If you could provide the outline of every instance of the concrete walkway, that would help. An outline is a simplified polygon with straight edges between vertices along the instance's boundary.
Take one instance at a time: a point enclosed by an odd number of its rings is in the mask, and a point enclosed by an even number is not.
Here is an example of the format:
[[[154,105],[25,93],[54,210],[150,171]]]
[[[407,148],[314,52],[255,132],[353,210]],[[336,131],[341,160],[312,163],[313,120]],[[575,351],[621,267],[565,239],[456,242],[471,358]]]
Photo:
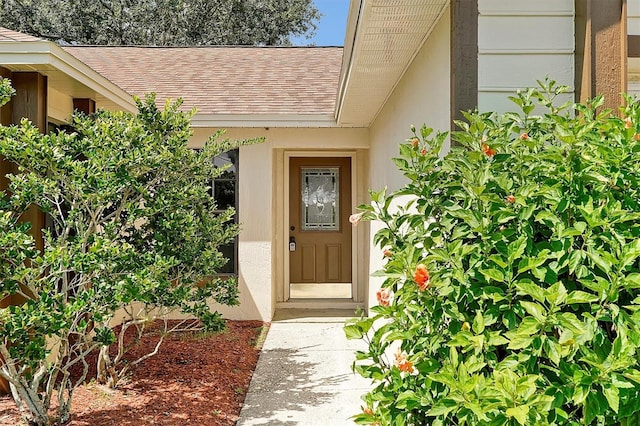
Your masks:
[[[342,330],[345,319],[355,316],[352,311],[317,311],[285,310],[277,313],[268,333],[238,421],[236,426],[275,425],[312,425],[325,426],[354,425],[349,417],[361,411],[362,402],[360,396],[371,388],[370,382],[350,371],[357,349],[366,349],[363,341],[347,341]]]

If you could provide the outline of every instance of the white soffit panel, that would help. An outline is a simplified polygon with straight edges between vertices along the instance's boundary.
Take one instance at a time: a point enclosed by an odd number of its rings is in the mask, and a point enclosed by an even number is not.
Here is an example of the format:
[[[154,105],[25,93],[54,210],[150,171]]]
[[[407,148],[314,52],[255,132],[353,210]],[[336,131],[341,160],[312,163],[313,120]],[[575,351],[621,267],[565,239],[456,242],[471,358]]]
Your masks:
[[[358,26],[353,43],[353,48],[341,92],[338,99],[337,119],[341,125],[367,126],[371,124],[420,49],[449,4],[449,0],[363,0],[358,21]]]

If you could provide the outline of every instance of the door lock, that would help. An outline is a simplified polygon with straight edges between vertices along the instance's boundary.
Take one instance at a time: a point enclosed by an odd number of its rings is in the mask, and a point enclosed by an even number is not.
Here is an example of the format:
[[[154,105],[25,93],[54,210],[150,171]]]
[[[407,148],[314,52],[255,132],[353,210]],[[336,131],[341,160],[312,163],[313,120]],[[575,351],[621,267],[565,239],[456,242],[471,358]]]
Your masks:
[[[289,242],[289,250],[292,252],[296,251],[296,244],[295,237],[291,236]]]

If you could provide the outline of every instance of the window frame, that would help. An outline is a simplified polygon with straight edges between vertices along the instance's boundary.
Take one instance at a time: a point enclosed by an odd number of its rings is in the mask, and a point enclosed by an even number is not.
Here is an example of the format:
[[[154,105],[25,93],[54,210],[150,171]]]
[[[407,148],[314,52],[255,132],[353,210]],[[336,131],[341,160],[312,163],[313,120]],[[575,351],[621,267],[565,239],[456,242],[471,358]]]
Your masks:
[[[235,170],[235,177],[232,179],[227,177],[221,178],[215,178],[211,180],[210,196],[216,201],[216,208],[213,212],[222,213],[227,209],[222,208],[218,208],[218,201],[215,196],[216,186],[215,187],[216,182],[233,182],[234,194],[234,203],[233,207],[235,211],[233,218],[233,223],[238,225],[239,209],[239,174],[240,152],[239,148],[235,148],[220,154],[220,156],[228,153],[229,152],[235,152],[235,163],[231,162]],[[217,276],[238,276],[239,272],[238,249],[239,238],[237,234],[232,241],[220,247],[228,246],[232,246],[233,258],[228,261],[222,269],[226,269],[230,266],[231,271],[226,271],[228,270],[218,272]],[[215,157],[211,160],[214,161]]]

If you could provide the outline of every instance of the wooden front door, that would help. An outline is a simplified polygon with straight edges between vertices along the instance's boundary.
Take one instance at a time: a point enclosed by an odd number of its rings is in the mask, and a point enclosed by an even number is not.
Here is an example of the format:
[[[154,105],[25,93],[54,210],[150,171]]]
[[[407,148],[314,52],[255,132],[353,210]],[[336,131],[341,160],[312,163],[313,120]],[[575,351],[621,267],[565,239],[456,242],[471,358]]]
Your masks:
[[[323,157],[307,158],[290,158],[289,246],[290,262],[290,284],[292,289],[297,285],[308,290],[305,297],[351,297],[352,267],[352,227],[348,219],[351,212],[351,157]],[[324,292],[328,288],[344,289],[332,296],[332,291]]]

